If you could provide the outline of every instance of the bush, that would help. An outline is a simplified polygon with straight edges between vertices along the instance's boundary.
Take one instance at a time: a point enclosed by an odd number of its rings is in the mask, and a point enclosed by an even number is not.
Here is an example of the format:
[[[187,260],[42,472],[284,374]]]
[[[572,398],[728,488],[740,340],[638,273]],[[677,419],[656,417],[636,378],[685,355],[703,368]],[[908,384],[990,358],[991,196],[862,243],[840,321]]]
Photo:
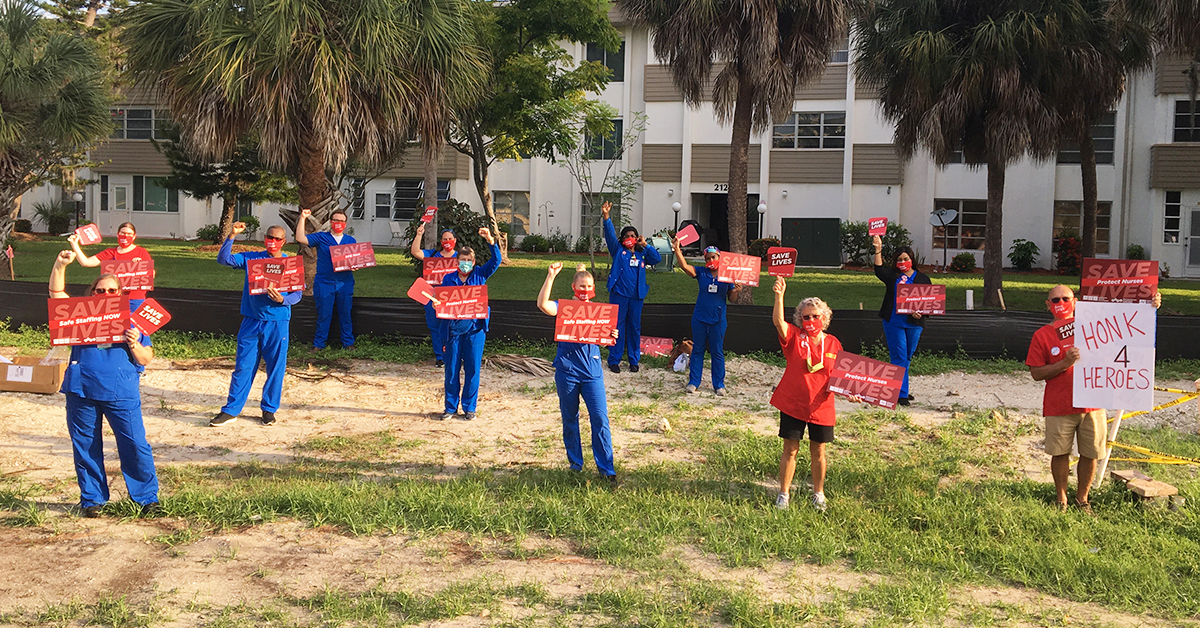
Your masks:
[[[550,245],[547,239],[539,234],[531,234],[524,237],[520,244],[520,250],[529,253],[545,253],[550,251]]]
[[[956,255],[952,260],[949,266],[950,272],[963,273],[970,273],[974,271],[976,267],[976,260],[974,254],[967,252],[963,252]]]
[[[575,240],[573,249],[575,253],[603,252],[604,248],[603,238],[599,236],[594,237],[590,236],[582,236]]]
[[[246,239],[253,239],[258,230],[261,228],[261,224],[257,217],[251,215],[247,215],[240,220],[244,222],[246,226],[244,233]]]
[[[1145,260],[1146,256],[1144,248],[1140,245],[1132,244],[1127,247],[1126,251],[1125,258],[1131,260]]]
[[[556,227],[553,232],[546,239],[548,245],[549,251],[558,253],[569,252],[572,250],[572,239],[570,235],[563,233],[560,229]]]
[[[48,203],[36,203],[35,208],[35,215],[46,227],[48,232],[54,235],[62,234],[68,232],[76,213],[61,203],[50,202]]]
[[[1060,275],[1080,275],[1082,258],[1081,253],[1081,241],[1073,234],[1067,234],[1055,239],[1056,266]]]
[[[19,218],[14,221],[14,231],[20,233],[30,233],[32,230],[32,222],[27,219]]]
[[[469,245],[475,250],[476,264],[483,264],[490,260],[490,251],[486,241],[478,233],[479,229],[491,225],[486,215],[474,211],[466,204],[452,198],[440,203],[437,215],[438,232],[446,228],[454,229],[458,245]],[[411,220],[405,232],[405,241],[411,243],[415,235],[417,226],[422,223],[418,220]],[[422,261],[410,256],[410,260],[418,269],[422,267]]]
[[[866,222],[847,221],[840,224],[840,236],[842,251],[846,258],[847,263],[852,263],[871,266],[874,250],[868,226]],[[885,263],[893,257],[894,251],[901,247],[913,245],[910,232],[900,224],[889,222],[886,233],[882,238],[882,255]],[[919,264],[921,260],[914,260],[914,264]]]
[[[214,243],[220,241],[220,226],[216,224],[208,224],[197,230],[196,237],[200,240],[209,241]]]
[[[1014,240],[1007,257],[1014,268],[1019,271],[1023,271],[1027,272],[1031,270],[1040,252],[1039,247],[1033,242],[1022,239]]]
[[[754,240],[750,242],[748,249],[748,255],[759,257],[767,262],[767,252],[770,247],[776,247],[780,246],[779,240],[771,237]]]

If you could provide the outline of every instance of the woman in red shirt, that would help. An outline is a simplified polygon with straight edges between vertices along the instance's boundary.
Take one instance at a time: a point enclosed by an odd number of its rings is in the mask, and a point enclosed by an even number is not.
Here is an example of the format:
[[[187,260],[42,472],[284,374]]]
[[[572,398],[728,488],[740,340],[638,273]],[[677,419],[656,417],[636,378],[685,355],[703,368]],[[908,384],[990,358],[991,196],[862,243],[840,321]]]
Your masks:
[[[73,234],[68,237],[68,241],[76,254],[78,263],[85,267],[95,267],[100,266],[101,261],[117,260],[128,261],[139,261],[152,259],[147,250],[135,244],[137,235],[135,226],[130,222],[124,222],[118,228],[117,235],[118,247],[105,249],[94,256],[88,256],[80,247],[77,236]],[[131,311],[136,311],[147,297],[146,291],[142,290],[129,291]]]
[[[780,509],[788,508],[790,500],[790,487],[794,474],[798,449],[806,428],[809,432],[813,505],[819,511],[826,509],[826,499],[823,491],[827,465],[824,445],[834,440],[835,411],[834,396],[828,389],[829,374],[842,347],[838,339],[825,333],[830,323],[832,311],[824,301],[815,297],[805,298],[795,309],[792,322],[785,321],[783,304],[786,285],[784,278],[778,277],[774,285],[775,298],[773,320],[787,364],[784,374],[771,399],[771,405],[780,410],[779,436],[785,440],[779,466],[779,492],[775,506]]]

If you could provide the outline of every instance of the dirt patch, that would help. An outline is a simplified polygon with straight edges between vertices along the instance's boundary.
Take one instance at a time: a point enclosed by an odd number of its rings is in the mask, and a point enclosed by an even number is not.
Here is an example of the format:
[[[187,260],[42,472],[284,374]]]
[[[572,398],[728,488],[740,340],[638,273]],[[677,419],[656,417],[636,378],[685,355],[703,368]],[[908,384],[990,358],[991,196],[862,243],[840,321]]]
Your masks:
[[[41,237],[35,234],[22,232],[12,231],[9,236],[13,241],[20,242],[38,242],[42,240]]]

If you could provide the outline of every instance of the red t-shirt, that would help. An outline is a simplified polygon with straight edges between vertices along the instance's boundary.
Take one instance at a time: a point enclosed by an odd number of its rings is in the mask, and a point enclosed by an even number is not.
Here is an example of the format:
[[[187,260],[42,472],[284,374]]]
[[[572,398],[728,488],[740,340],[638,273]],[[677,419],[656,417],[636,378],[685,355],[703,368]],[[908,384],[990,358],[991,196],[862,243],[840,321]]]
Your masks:
[[[148,260],[153,259],[147,250],[139,246],[136,246],[129,251],[125,253],[118,252],[117,248],[108,248],[98,253],[95,258],[101,261],[117,260],[126,261],[135,261]],[[131,300],[144,299],[147,297],[146,291],[130,291],[129,296]]]
[[[824,426],[833,426],[836,422],[834,395],[828,390],[828,381],[838,353],[842,348],[838,339],[829,334],[825,335],[820,348],[814,350],[803,331],[789,322],[787,338],[780,338],[780,344],[787,363],[785,372],[771,399],[771,405],[797,419]],[[819,359],[825,366],[814,372],[808,372],[808,358],[811,354],[814,367]]]
[[[1036,331],[1032,337],[1025,364],[1030,367],[1039,367],[1054,364],[1064,359],[1068,349],[1074,346],[1073,319],[1046,324]],[[1084,413],[1094,410],[1090,408],[1077,408],[1073,406],[1073,366],[1053,378],[1046,380],[1043,399],[1043,416],[1059,416]]]

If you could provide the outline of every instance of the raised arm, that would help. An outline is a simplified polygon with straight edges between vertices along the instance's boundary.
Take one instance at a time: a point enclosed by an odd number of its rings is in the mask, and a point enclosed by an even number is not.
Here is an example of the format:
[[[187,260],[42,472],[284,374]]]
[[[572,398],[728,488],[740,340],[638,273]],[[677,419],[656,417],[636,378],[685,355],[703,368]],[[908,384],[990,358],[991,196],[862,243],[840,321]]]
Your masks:
[[[884,265],[881,252],[882,248],[882,241],[880,236],[873,236],[872,243],[874,249],[873,260],[873,265],[877,267]]]
[[[93,256],[88,256],[82,249],[79,243],[77,235],[72,234],[67,237],[68,244],[70,244],[76,256],[76,259],[81,266],[88,267],[96,267],[100,265],[100,260]]]
[[[245,230],[246,226],[245,222],[235,222],[231,227],[231,232],[229,236],[222,245],[217,256],[217,263],[234,268],[240,268],[245,266],[244,256],[232,254],[232,249],[234,242],[234,238]]]
[[[423,260],[425,257],[424,251],[420,247],[427,223],[421,223],[417,228],[412,242],[410,248],[410,252],[416,259]]]
[[[306,223],[311,214],[311,209],[301,209],[296,225],[295,232],[295,241],[304,246],[309,246],[309,242],[305,232],[306,228]]]
[[[550,316],[557,316],[557,302],[550,300],[550,295],[554,281],[562,268],[562,262],[555,262],[550,265],[547,275],[537,297],[537,307],[544,313]]]
[[[65,292],[65,268],[78,257],[74,251],[68,251],[64,250],[59,253],[55,260],[49,280],[49,294],[50,298],[68,298],[69,295]]]
[[[478,234],[488,242],[491,256],[489,260],[479,268],[479,272],[487,279],[500,267],[502,260],[502,254],[500,249],[490,231],[487,227],[481,227]]]
[[[606,201],[602,205],[601,210],[603,218],[603,235],[611,257],[615,258],[621,250],[621,246],[615,231],[615,227],[610,219],[611,203]]]
[[[780,340],[786,340],[788,335],[788,327],[784,313],[784,297],[786,289],[786,280],[782,277],[777,277],[773,289],[775,299],[772,317],[772,321],[777,330]]]
[[[696,271],[694,267],[687,262],[683,254],[677,237],[672,237],[671,242],[672,248],[678,265],[682,271],[690,277],[695,278],[696,276]]]

